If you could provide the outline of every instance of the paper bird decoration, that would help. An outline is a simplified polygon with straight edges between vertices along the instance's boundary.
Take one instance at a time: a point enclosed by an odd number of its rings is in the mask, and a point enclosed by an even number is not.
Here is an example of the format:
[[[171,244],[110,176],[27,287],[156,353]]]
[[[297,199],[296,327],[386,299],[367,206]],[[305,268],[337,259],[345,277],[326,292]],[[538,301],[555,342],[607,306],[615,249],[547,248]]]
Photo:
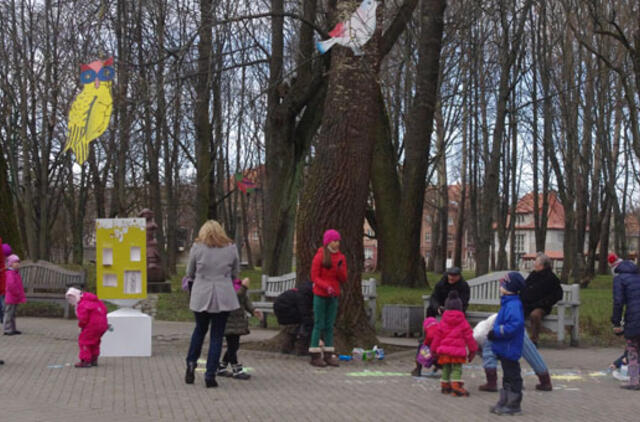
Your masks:
[[[316,43],[317,48],[321,54],[325,53],[336,44],[351,48],[356,56],[363,55],[362,48],[372,36],[375,30],[376,24],[376,11],[378,4],[376,0],[363,0],[361,4],[346,22],[339,22],[329,34],[331,38]]]
[[[253,192],[256,188],[256,183],[252,181],[246,177],[243,177],[242,173],[236,173],[235,177],[238,190],[239,190],[245,194]]]
[[[111,87],[115,72],[113,65],[113,57],[104,61],[100,60],[81,65],[81,71],[80,78],[84,88],[76,97],[70,109],[68,127],[69,131],[65,151],[73,149],[78,164],[82,165],[88,157],[89,151],[89,143],[101,135],[107,128],[111,115],[113,102],[111,94]]]

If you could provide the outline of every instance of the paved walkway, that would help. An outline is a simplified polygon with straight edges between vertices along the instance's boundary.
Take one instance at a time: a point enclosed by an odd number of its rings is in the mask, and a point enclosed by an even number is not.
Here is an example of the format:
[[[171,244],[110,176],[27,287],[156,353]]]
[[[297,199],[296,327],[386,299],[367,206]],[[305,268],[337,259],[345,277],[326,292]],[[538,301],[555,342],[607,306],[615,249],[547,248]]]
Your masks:
[[[309,421],[368,421],[381,420],[404,421],[430,420],[437,421],[483,421],[495,419],[487,410],[497,399],[497,393],[477,393],[477,388],[484,380],[479,358],[463,371],[463,376],[472,394],[468,399],[440,395],[438,379],[412,378],[408,373],[412,367],[412,351],[390,354],[384,361],[344,363],[340,368],[318,369],[309,366],[307,359],[241,349],[240,357],[253,376],[248,382],[222,378],[218,389],[206,389],[199,371],[194,385],[184,385],[184,360],[192,323],[154,322],[153,358],[101,358],[99,368],[73,369],[77,353],[75,320],[18,318],[18,325],[24,334],[19,336],[0,336],[0,356],[6,363],[0,369],[0,421],[86,421],[88,415],[92,421],[208,421],[212,420]],[[620,353],[617,349],[571,349],[542,349],[543,355],[552,369],[555,391],[546,393],[534,391],[536,379],[526,367],[522,421],[636,421],[640,393],[618,389],[619,382],[600,371]],[[256,329],[242,340],[268,339],[275,331]],[[389,341],[414,345],[415,339],[393,339]]]

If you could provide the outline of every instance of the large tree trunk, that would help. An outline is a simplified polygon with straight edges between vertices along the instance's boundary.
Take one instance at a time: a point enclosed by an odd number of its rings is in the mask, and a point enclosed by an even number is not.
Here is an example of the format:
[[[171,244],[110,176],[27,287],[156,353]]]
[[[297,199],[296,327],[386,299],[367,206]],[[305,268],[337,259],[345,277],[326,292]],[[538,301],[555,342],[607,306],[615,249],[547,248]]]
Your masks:
[[[382,94],[378,93],[381,127],[377,132],[373,166],[372,179],[376,208],[376,236],[385,249],[385,253],[382,264],[382,282],[388,284],[395,284],[413,287],[427,285],[424,260],[420,253],[420,238],[424,200],[425,183],[431,139],[432,126],[437,99],[439,64],[443,27],[443,17],[446,1],[442,0],[424,1],[421,10],[421,32],[416,87],[416,93],[413,99],[405,140],[405,160],[403,168],[403,183],[400,185],[395,166],[395,155],[389,125],[389,120],[384,108]]]
[[[6,163],[4,153],[0,151],[0,223],[2,239],[2,243],[7,243],[11,245],[14,252],[20,255],[24,254],[23,253],[22,245],[19,228],[17,222],[13,195],[10,189]]]
[[[312,68],[313,44],[313,29],[307,23],[301,23],[298,55],[297,59],[298,67],[297,78],[290,88],[283,79],[284,71],[284,19],[282,15],[284,8],[284,0],[273,0],[271,36],[272,52],[269,64],[270,69],[265,144],[266,157],[264,189],[263,258],[263,274],[278,275],[291,271],[293,251],[293,239],[299,192],[301,186],[304,164],[312,139],[316,133],[321,121],[326,92],[326,82],[320,71],[322,63],[316,63],[317,70]],[[303,17],[308,21],[313,21],[315,17],[317,0],[303,0]]]
[[[309,277],[312,259],[326,229],[337,229],[342,235],[341,248],[347,258],[348,270],[348,279],[343,287],[336,326],[336,346],[341,350],[349,350],[353,345],[370,346],[376,342],[375,332],[368,322],[361,292],[361,276],[363,264],[363,228],[370,176],[371,164],[376,125],[379,115],[378,102],[379,88],[377,76],[379,67],[378,43],[375,36],[368,44],[363,56],[355,57],[351,51],[340,46],[333,46],[324,115],[316,153],[303,190],[297,224],[297,270],[298,280]],[[338,1],[338,9],[349,8],[354,4],[350,1]]]
[[[196,231],[208,219],[210,203],[210,188],[213,163],[211,159],[212,132],[209,114],[211,91],[210,71],[212,44],[212,25],[213,21],[212,12],[213,0],[200,0],[200,10],[201,20],[199,28],[198,43],[197,75],[196,82],[194,112],[196,167]]]

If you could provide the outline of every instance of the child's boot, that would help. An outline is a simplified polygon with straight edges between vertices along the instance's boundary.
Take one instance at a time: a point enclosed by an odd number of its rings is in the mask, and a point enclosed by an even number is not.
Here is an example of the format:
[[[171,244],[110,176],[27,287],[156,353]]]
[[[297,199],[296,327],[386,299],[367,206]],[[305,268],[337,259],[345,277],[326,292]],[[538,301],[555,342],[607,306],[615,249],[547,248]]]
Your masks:
[[[98,357],[94,357],[91,362],[91,366],[93,366],[97,367],[98,365]]]
[[[188,362],[187,364],[185,376],[185,383],[188,384],[192,384],[194,383],[195,375],[195,371],[197,364],[196,362]]]
[[[504,385],[502,389],[499,390],[500,394],[499,400],[496,404],[496,405],[490,407],[490,412],[493,413],[497,413],[497,409],[501,408],[506,405],[507,401],[507,392],[506,387],[508,386]]]
[[[441,390],[442,394],[450,394],[452,390],[450,382],[441,381]]]
[[[81,360],[74,365],[77,368],[89,368],[92,366],[90,361]]]
[[[246,380],[250,379],[250,374],[244,372],[242,364],[236,364],[232,365],[232,378],[242,380]]]
[[[465,389],[464,388],[464,382],[460,381],[461,382],[452,382],[451,385],[451,391],[454,396],[462,397],[464,396],[465,397],[469,396],[469,392]]]
[[[338,367],[339,365],[339,361],[337,357],[334,352],[334,348],[332,347],[326,347],[328,348],[324,348],[324,360],[328,366]]]
[[[227,362],[221,361],[218,366],[216,375],[219,376],[229,377],[233,376],[233,373],[229,370]]]
[[[411,371],[411,375],[415,377],[420,377],[421,375],[422,366],[420,363],[416,362],[416,367]]]
[[[480,391],[493,392],[498,392],[497,385],[497,368],[485,368],[485,372],[487,381],[485,384],[479,386],[478,388]]]
[[[537,390],[544,391],[552,391],[552,388],[550,376],[548,372],[545,372],[541,374],[538,374],[538,376],[540,383],[535,386],[536,391]]]
[[[506,389],[506,403],[502,406],[497,406],[492,412],[499,415],[515,415],[521,413],[522,392],[514,392]]]
[[[328,365],[327,364],[322,357],[321,348],[317,348],[313,347],[315,348],[310,348],[309,350],[311,357],[310,363],[312,366],[321,367],[325,367]]]

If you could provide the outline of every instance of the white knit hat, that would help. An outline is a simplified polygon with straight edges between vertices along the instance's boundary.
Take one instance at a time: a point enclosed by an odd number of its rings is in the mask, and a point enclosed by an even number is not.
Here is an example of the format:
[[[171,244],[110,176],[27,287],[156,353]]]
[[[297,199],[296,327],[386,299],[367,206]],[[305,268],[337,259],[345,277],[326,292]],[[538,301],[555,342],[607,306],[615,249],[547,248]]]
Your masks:
[[[67,290],[67,291],[65,295],[66,298],[69,303],[74,306],[79,302],[82,295],[82,291],[76,288],[72,287]]]

